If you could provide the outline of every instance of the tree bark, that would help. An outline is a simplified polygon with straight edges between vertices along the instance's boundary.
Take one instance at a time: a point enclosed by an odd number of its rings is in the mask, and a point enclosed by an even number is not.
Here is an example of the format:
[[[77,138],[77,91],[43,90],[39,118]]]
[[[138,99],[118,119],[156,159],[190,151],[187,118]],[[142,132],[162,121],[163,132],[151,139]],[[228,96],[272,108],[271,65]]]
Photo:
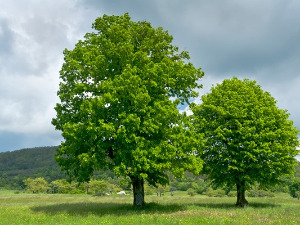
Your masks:
[[[133,206],[136,207],[140,207],[145,205],[144,196],[144,180],[141,178],[131,178],[133,187],[133,193],[134,197]]]
[[[241,181],[241,182],[236,184],[237,190],[237,199],[236,206],[239,207],[245,207],[243,206],[248,205],[248,202],[245,197],[245,190],[246,192],[245,188],[246,184],[245,186],[245,181]]]

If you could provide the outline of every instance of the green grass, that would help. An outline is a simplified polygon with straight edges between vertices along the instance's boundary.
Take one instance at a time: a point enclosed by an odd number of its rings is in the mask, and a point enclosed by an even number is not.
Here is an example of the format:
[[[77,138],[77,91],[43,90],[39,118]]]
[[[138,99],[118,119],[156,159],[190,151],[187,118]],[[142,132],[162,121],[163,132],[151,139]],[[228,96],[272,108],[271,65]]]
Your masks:
[[[199,195],[191,197],[184,193],[175,192],[174,196],[166,195],[162,197],[152,196],[146,196],[147,205],[143,209],[132,208],[132,196],[119,196],[97,197],[82,195],[46,195],[23,194],[25,193],[16,194],[12,191],[6,191],[0,190],[0,224],[16,224],[20,225],[25,224],[86,224],[141,224],[145,225],[154,224],[239,224],[300,224],[300,201],[292,198],[285,194],[276,195],[274,198],[248,198],[250,205],[242,209],[234,207],[235,198],[224,197],[222,198],[212,198]]]

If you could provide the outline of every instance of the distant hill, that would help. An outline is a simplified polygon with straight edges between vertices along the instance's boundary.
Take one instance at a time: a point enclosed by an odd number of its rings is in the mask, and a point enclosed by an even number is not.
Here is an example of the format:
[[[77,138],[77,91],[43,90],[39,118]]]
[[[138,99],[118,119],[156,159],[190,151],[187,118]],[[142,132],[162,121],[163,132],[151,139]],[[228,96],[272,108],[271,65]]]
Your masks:
[[[52,147],[40,147],[23,149],[9,152],[4,152],[0,153],[0,177],[2,180],[5,179],[11,180],[12,179],[20,180],[29,177],[43,177],[49,181],[64,178],[64,174],[56,162],[54,157],[57,147],[56,145]]]
[[[58,147],[54,146],[52,147],[40,147],[23,149],[9,152],[4,152],[0,153],[0,188],[8,188],[19,189],[24,187],[23,180],[29,177],[34,178],[40,177],[44,177],[48,182],[59,179],[66,178],[66,177],[55,160],[54,156]],[[105,180],[114,178],[114,174],[109,171],[96,171],[96,178],[103,179]],[[300,161],[295,168],[295,176],[300,177]]]

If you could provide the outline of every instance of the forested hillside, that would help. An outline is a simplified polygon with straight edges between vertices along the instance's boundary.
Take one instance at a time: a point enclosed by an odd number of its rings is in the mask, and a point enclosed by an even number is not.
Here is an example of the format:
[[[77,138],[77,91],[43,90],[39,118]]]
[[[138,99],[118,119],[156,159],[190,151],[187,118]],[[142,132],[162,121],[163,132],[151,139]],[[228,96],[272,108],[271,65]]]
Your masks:
[[[65,177],[64,174],[56,162],[54,157],[57,147],[37,147],[35,148],[22,149],[16,151],[0,153],[0,186],[8,185],[17,187],[21,184],[23,179],[30,177],[34,178],[39,177],[43,177],[49,181]]]

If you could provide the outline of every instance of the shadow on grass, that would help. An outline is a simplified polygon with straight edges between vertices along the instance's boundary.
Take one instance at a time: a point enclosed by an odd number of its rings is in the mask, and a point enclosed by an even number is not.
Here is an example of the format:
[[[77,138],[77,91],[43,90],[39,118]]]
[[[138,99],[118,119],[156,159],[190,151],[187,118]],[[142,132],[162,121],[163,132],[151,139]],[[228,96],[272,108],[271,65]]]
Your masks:
[[[185,205],[173,204],[163,205],[155,203],[147,203],[144,207],[138,208],[132,206],[132,204],[118,203],[66,203],[62,204],[58,204],[42,206],[37,206],[30,208],[35,212],[40,212],[52,215],[58,214],[65,213],[72,215],[76,214],[77,215],[86,216],[90,214],[94,214],[100,216],[111,215],[120,216],[136,214],[151,214],[155,213],[157,214],[168,213],[172,213],[178,211],[182,211],[186,209]]]
[[[99,216],[112,215],[116,216],[120,216],[138,214],[159,214],[174,213],[174,212],[187,210],[188,206],[194,206],[203,208],[220,209],[239,209],[234,204],[228,203],[211,203],[171,204],[164,204],[150,203],[146,204],[146,206],[139,208],[134,207],[130,204],[120,203],[66,203],[62,204],[58,204],[42,206],[37,206],[30,208],[35,212],[40,212],[52,215],[60,214],[65,213],[72,215],[77,215],[86,216],[92,214]],[[257,209],[264,208],[269,208],[280,207],[279,205],[268,203],[250,203],[249,205],[244,207],[257,208]]]
[[[238,207],[234,204],[230,203],[194,203],[196,204],[192,204],[195,206],[207,208],[220,209],[244,209]],[[280,205],[269,203],[248,203],[250,204],[244,207],[247,208],[247,207],[260,209],[261,208],[269,208],[280,207]]]

